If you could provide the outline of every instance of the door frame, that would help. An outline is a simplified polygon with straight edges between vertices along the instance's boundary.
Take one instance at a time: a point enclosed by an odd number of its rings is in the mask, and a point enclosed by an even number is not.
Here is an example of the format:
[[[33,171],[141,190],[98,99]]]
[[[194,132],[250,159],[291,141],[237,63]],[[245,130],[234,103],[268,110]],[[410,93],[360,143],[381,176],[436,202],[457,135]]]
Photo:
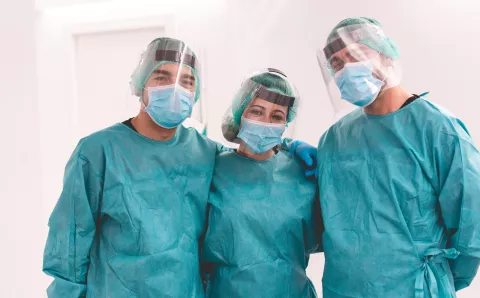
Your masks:
[[[117,19],[91,23],[85,23],[69,24],[65,26],[69,41],[70,46],[73,54],[71,57],[72,69],[71,77],[73,85],[72,96],[72,108],[71,112],[72,118],[73,133],[77,139],[81,138],[79,126],[78,112],[79,108],[77,66],[76,37],[85,34],[91,34],[115,32],[146,29],[161,28],[164,30],[166,36],[176,36],[176,27],[173,15],[165,15],[163,16],[152,16],[127,19]]]

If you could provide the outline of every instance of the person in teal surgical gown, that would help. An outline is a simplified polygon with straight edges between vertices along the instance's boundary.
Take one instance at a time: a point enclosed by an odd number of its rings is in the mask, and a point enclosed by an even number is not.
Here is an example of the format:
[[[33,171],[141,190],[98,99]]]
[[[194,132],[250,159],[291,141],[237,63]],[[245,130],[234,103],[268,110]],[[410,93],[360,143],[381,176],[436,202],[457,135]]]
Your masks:
[[[198,240],[205,226],[205,209],[216,153],[219,149],[216,143],[210,141],[192,129],[187,129],[179,124],[190,114],[193,104],[199,97],[199,84],[198,61],[190,48],[180,41],[167,38],[160,38],[153,41],[147,48],[140,63],[132,76],[132,89],[141,99],[142,109],[136,117],[93,134],[80,141],[66,167],[63,191],[49,221],[50,230],[44,254],[44,271],[55,278],[47,292],[50,297],[204,297],[204,290],[199,274],[198,249]]]
[[[323,296],[327,298],[344,298],[348,297],[445,298],[455,297],[455,292],[469,286],[476,274],[480,261],[480,154],[473,142],[465,125],[455,116],[426,99],[424,95],[411,94],[400,87],[399,52],[393,41],[386,36],[378,22],[368,18],[351,18],[342,21],[330,33],[326,45],[317,51],[317,57],[335,110],[340,114],[351,111],[326,131],[320,140],[318,148],[318,179],[321,206],[325,229],[322,237],[326,260],[323,281]]]
[[[320,250],[320,235],[321,223],[318,197],[316,193],[316,183],[304,176],[301,164],[284,151],[278,151],[277,147],[287,124],[295,118],[299,98],[293,86],[282,72],[274,69],[269,69],[252,76],[243,83],[224,119],[223,133],[227,140],[240,144],[237,151],[225,152],[217,156],[209,201],[209,223],[202,251],[202,261],[207,269],[207,297],[240,297],[316,297],[315,290],[305,271],[308,264],[310,254]]]
[[[193,105],[200,98],[200,80],[199,63],[195,54],[183,41],[167,38],[159,38],[149,44],[131,78],[132,92],[141,99],[141,110],[136,117],[90,135],[79,142],[66,167],[63,190],[49,221],[50,229],[44,255],[43,271],[55,278],[47,291],[49,297],[85,297],[89,298],[114,297],[204,297],[204,289],[200,273],[199,258],[199,240],[205,231],[207,202],[216,154],[222,150],[221,146],[192,129],[188,129],[181,125],[185,119],[191,115]],[[305,155],[296,150],[300,157]]]

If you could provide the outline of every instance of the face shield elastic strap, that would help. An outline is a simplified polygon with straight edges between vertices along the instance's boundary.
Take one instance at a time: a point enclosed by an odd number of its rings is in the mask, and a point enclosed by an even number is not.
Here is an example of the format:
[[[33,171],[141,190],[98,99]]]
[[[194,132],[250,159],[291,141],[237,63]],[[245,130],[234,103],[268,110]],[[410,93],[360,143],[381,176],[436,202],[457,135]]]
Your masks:
[[[364,39],[377,39],[386,38],[381,28],[375,25],[352,25],[337,29],[337,33],[340,37],[331,42],[323,49],[326,59],[329,60],[333,54],[343,49],[349,45],[357,42]]]
[[[326,46],[323,50],[324,53],[327,60],[328,60],[337,52],[347,47],[347,46],[344,41],[340,38],[338,38]]]
[[[274,68],[267,68],[267,71],[271,73],[279,74],[284,77],[287,78],[286,74],[279,70]]]
[[[268,90],[267,88],[263,86],[259,86],[257,90],[255,91],[255,95],[260,98],[270,102],[276,104],[283,106],[289,107],[289,108],[293,106],[295,101],[295,97],[284,95]]]
[[[157,50],[156,53],[155,60],[158,61],[171,61],[181,63],[189,66],[195,69],[196,59],[194,56],[176,51],[170,50]]]

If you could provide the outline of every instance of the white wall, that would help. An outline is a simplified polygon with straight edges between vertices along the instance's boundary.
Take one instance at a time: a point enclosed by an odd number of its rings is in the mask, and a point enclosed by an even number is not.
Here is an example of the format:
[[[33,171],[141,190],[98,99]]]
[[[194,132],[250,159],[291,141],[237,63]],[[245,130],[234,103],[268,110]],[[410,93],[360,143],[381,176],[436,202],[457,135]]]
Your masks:
[[[221,117],[240,81],[249,73],[262,67],[278,67],[294,80],[302,97],[302,108],[295,132],[297,137],[316,144],[320,135],[334,121],[327,93],[314,55],[316,46],[324,44],[324,40],[333,26],[342,19],[349,16],[371,16],[380,20],[384,25],[385,30],[397,43],[401,51],[404,77],[402,86],[414,93],[431,91],[429,98],[452,111],[466,123],[476,142],[480,143],[480,123],[477,116],[478,101],[469,100],[475,93],[477,77],[474,66],[480,63],[476,57],[480,44],[473,40],[480,32],[479,25],[474,22],[480,11],[480,5],[473,1],[461,0],[455,3],[447,0],[418,2],[413,0],[392,2],[387,5],[381,0],[343,1],[341,9],[333,3],[329,5],[322,1],[295,1],[281,0],[277,1],[229,1],[225,13],[213,19],[187,13],[179,17],[176,35],[186,40],[203,42],[207,48],[208,58],[206,73],[208,77],[210,91],[209,106],[211,138],[221,140],[220,125]],[[192,30],[192,26],[203,28],[204,34],[198,34],[199,30]],[[224,73],[230,73],[227,80]]]
[[[40,9],[62,6],[69,6],[78,4],[91,3],[104,1],[106,0],[35,0],[36,7]]]
[[[63,11],[48,12],[41,15],[38,24],[38,92],[40,115],[42,164],[34,164],[28,175],[37,176],[42,165],[42,185],[43,212],[37,222],[42,239],[38,243],[43,246],[48,216],[60,193],[64,166],[78,138],[78,104],[75,100],[75,57],[70,26],[73,17],[80,18],[83,12],[84,20],[96,23],[114,19],[116,24],[120,22],[131,23],[133,18],[164,18],[172,13],[175,23],[169,32],[174,37],[180,38],[205,52],[205,66],[202,71],[208,95],[208,130],[211,138],[222,141],[220,126],[222,117],[242,79],[251,72],[268,66],[282,69],[296,84],[303,99],[295,129],[295,137],[316,144],[321,133],[334,122],[332,111],[315,55],[315,47],[323,43],[331,28],[341,19],[351,16],[372,16],[383,22],[386,33],[396,41],[401,51],[404,73],[403,85],[412,93],[431,91],[429,98],[454,112],[465,122],[476,142],[480,146],[480,103],[476,94],[478,76],[480,44],[474,39],[480,35],[480,26],[476,21],[480,15],[480,6],[477,1],[459,0],[395,1],[373,0],[332,2],[301,0],[292,1],[284,0],[212,0],[203,5],[193,1],[175,1],[175,6],[166,6],[170,1],[138,1],[131,10],[127,1],[118,1],[117,10],[108,9],[107,4],[96,10],[75,8],[77,15],[69,15]],[[312,258],[309,273],[320,292],[323,255]],[[474,290],[480,290],[480,277],[474,286],[460,293],[459,297],[475,297]],[[6,14],[22,16],[22,27],[26,30],[32,26],[18,9],[13,12],[9,10]],[[10,63],[15,52],[4,55],[4,49],[0,49],[0,56]],[[12,102],[4,101],[8,108],[16,115],[18,106]],[[21,52],[29,59],[23,59],[21,65],[35,64],[27,52]],[[20,170],[27,165],[17,165],[19,159],[6,161]],[[2,26],[0,32],[13,35],[8,26]],[[17,140],[15,148],[23,148],[27,141]],[[31,41],[32,33],[25,33],[25,46]],[[29,99],[34,99],[34,91],[23,88],[21,92],[32,92],[33,96],[23,95]],[[48,280],[39,272],[38,279],[48,285]],[[128,82],[119,83],[118,88],[128,88]],[[23,185],[19,182],[7,190],[13,193],[16,186]],[[20,198],[31,198],[25,189]],[[56,0],[43,0],[53,7]],[[17,120],[16,116],[8,115],[7,121]],[[72,2],[98,2],[103,1],[72,0]],[[18,150],[1,148],[11,154]],[[33,120],[38,115],[30,112]],[[28,154],[38,154],[38,149]],[[29,135],[38,136],[38,131]],[[38,184],[38,179],[29,179]],[[28,144],[33,145],[30,137]],[[111,11],[115,16],[107,15]]]
[[[2,209],[0,219],[1,237],[0,254],[2,261],[0,272],[1,297],[35,297],[43,289],[37,274],[41,269],[41,258],[43,250],[43,240],[38,231],[39,224],[46,225],[40,221],[41,200],[40,167],[40,155],[39,123],[36,86],[37,82],[34,25],[35,14],[33,0],[16,0],[0,7],[0,77],[1,107],[2,115],[0,119],[1,140],[0,153],[0,197]]]
[[[131,94],[130,86],[119,87],[118,82],[130,81],[131,71],[137,66],[141,52],[149,42],[159,36],[165,35],[165,30],[162,26],[153,28],[133,30],[123,30],[116,32],[106,32],[75,35],[75,57],[78,104],[78,131],[80,136],[84,136],[109,126],[113,123],[121,122],[131,117],[139,111],[139,99]],[[99,119],[94,122],[90,119]]]
[[[79,108],[75,100],[75,84],[73,79],[75,71],[74,64],[74,47],[70,36],[63,31],[54,21],[43,19],[40,13],[37,17],[37,54],[38,76],[38,103],[40,118],[40,137],[41,141],[40,148],[42,169],[39,181],[42,185],[42,193],[41,218],[37,226],[37,232],[42,239],[41,243],[42,247],[45,243],[48,232],[48,219],[62,190],[63,172],[67,161],[78,139],[77,138],[77,119],[75,111]],[[38,273],[35,279],[42,283],[42,289],[30,297],[46,297],[46,289],[51,281],[51,278],[42,273],[41,266],[36,268]]]

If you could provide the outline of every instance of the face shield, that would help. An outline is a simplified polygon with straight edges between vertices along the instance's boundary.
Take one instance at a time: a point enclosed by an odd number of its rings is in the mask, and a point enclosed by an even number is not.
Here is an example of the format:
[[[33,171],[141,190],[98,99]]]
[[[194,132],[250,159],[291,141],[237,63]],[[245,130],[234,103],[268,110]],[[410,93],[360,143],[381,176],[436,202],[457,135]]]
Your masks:
[[[317,58],[336,116],[343,116],[358,107],[365,107],[372,103],[383,90],[399,85],[401,75],[401,70],[395,47],[385,35],[380,27],[374,24],[356,24],[342,27],[332,32],[326,46],[317,50]]]
[[[286,126],[295,118],[298,107],[299,96],[296,88],[283,72],[270,68],[253,74],[243,81],[230,106],[225,113],[222,123],[222,132],[224,137],[228,142],[239,143],[238,135],[242,124],[247,121],[250,126],[261,126],[264,131],[263,134],[274,134],[280,130],[284,131]]]
[[[165,128],[174,128],[181,124],[185,119],[191,115],[194,103],[198,101],[200,94],[200,66],[196,57],[191,49],[182,41],[166,38],[161,38],[152,42],[143,53],[139,64],[132,75],[131,86],[133,94],[140,97],[146,111],[155,123]]]

